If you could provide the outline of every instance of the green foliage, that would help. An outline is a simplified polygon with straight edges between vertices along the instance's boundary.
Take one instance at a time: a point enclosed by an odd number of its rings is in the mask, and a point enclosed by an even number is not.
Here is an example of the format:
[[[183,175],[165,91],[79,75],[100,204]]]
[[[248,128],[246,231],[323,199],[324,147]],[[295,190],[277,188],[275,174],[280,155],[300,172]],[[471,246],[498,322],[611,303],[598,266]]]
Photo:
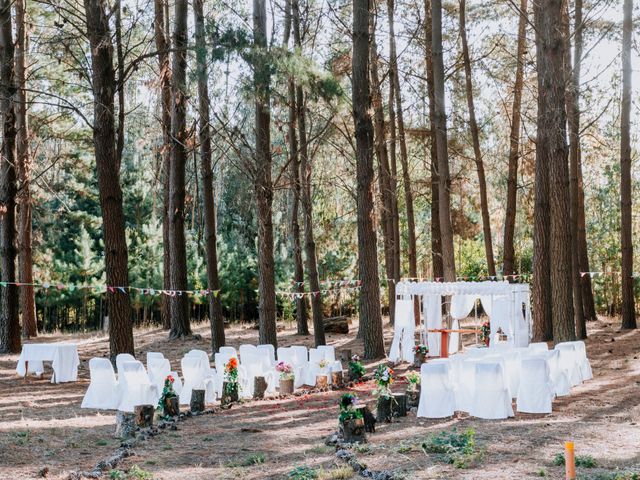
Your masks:
[[[173,388],[174,378],[170,375],[165,378],[162,394],[159,399],[158,404],[156,408],[160,413],[162,417],[166,416],[165,412],[166,402],[168,399],[177,397],[177,395]]]
[[[359,381],[364,375],[366,371],[365,368],[356,355],[349,361],[349,368],[350,378],[354,381]]]
[[[230,467],[248,467],[256,465],[264,464],[266,460],[264,453],[258,452],[259,453],[252,454],[238,461],[231,462],[227,465]]]
[[[109,473],[109,478],[112,480],[153,480],[153,474],[141,468],[137,465],[133,465],[128,472],[124,472],[120,470],[111,470]]]
[[[483,455],[484,451],[476,446],[475,433],[473,429],[469,429],[462,433],[458,433],[455,428],[450,432],[442,431],[432,436],[420,445],[426,454],[435,454],[446,463],[454,465],[457,468],[469,468],[479,463]]]
[[[362,410],[354,407],[358,404],[358,397],[354,394],[350,393],[346,393],[341,396],[339,403],[339,422],[342,424],[349,420],[356,419],[362,419],[363,415]]]
[[[597,466],[597,461],[590,455],[575,455],[575,467],[594,468]],[[558,466],[564,466],[566,461],[563,453],[557,453],[554,457],[552,461],[553,465]]]
[[[297,466],[289,472],[286,477],[292,480],[310,480],[317,479],[318,475],[315,469],[307,466]]]

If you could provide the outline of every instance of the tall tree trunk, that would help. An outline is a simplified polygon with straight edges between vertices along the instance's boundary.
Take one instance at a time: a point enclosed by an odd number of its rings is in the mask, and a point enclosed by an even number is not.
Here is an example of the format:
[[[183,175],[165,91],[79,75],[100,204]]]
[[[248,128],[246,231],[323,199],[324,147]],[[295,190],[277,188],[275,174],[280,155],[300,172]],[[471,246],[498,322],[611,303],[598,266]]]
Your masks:
[[[169,53],[170,43],[166,31],[169,20],[165,15],[167,13],[166,0],[154,0],[154,6],[155,12],[154,25],[156,48],[158,52],[161,103],[161,122],[163,142],[160,151],[162,162],[163,206],[162,210],[163,214],[162,232],[163,236],[163,288],[168,291],[171,287],[170,274],[170,236],[169,213],[170,191],[169,185],[171,154],[170,140],[171,118],[171,77]],[[163,328],[167,329],[171,328],[170,313],[170,300],[168,296],[161,295],[161,316]]]
[[[171,290],[187,291],[187,266],[185,232],[185,173],[187,158],[187,141],[186,108],[188,92],[186,83],[187,55],[186,49],[188,44],[187,32],[188,0],[176,0],[175,7],[174,47],[172,75],[172,99],[170,180],[169,222],[170,226],[170,270]],[[173,292],[170,303],[171,327],[169,337],[173,339],[178,338],[183,338],[191,334],[188,296],[182,292]]]
[[[442,244],[439,217],[439,185],[437,153],[437,139],[435,121],[435,91],[433,67],[432,54],[432,27],[431,4],[431,0],[425,0],[424,4],[425,12],[424,28],[425,30],[425,59],[428,95],[429,99],[430,149],[430,169],[431,179],[430,183],[431,191],[431,238],[432,260],[432,274],[435,279],[440,279],[444,276],[442,254]]]
[[[445,98],[445,81],[443,59],[442,34],[442,0],[432,0],[432,57],[434,76],[434,92],[435,108],[434,117],[436,132],[436,141],[438,165],[438,173],[439,217],[442,247],[443,269],[444,280],[450,282],[456,281],[455,264],[450,205],[450,182],[448,156],[447,133]]]
[[[27,338],[37,336],[37,327],[35,309],[35,293],[33,284],[32,231],[32,214],[30,185],[31,177],[31,161],[29,147],[29,131],[27,111],[26,70],[27,37],[26,28],[26,0],[16,0],[16,25],[17,31],[15,72],[18,89],[17,93],[16,126],[17,133],[16,144],[18,176],[20,187],[17,198],[18,210],[18,263],[19,267],[18,278],[19,282],[27,285],[20,287],[20,307],[22,314],[22,335]]]
[[[477,173],[478,177],[480,198],[485,250],[488,272],[489,276],[496,276],[496,271],[493,250],[491,227],[488,202],[486,181],[483,161],[480,147],[479,132],[476,118],[473,91],[471,63],[467,39],[466,24],[466,0],[460,0],[460,33],[462,44],[463,59],[465,74],[465,81],[467,102],[469,113],[469,122],[472,138],[473,147]]]
[[[117,159],[114,97],[116,90],[115,73],[113,63],[113,51],[108,13],[104,9],[104,4],[98,0],[85,0],[85,6],[87,33],[91,49],[92,81],[94,96],[94,114],[93,137],[100,202],[102,213],[102,225],[104,241],[106,279],[108,287],[107,300],[109,320],[110,353],[112,358],[121,353],[134,353],[130,297],[115,287],[127,288],[129,284],[128,271],[128,253],[125,232],[122,191],[120,185],[119,159]]]
[[[633,0],[624,0],[623,38],[622,43],[622,81],[623,85],[622,94],[621,121],[621,150],[620,154],[621,172],[621,246],[622,254],[621,258],[622,284],[622,329],[636,329],[636,324],[633,279],[632,206],[631,150],[630,135],[630,121],[632,82],[631,51],[633,39]]]
[[[578,192],[579,196],[578,207],[578,231],[579,253],[579,266],[580,272],[590,272],[590,267],[588,253],[586,233],[585,209],[584,202],[585,202],[583,181],[581,156],[581,150],[578,151]],[[586,273],[581,276],[581,281],[583,293],[583,307],[585,320],[596,320],[597,318],[590,274]]]
[[[534,225],[534,262],[540,262],[544,256],[550,273],[549,296],[551,303],[551,322],[553,333],[553,339],[557,342],[575,339],[575,325],[573,315],[571,272],[570,222],[567,217],[569,212],[569,175],[567,158],[564,65],[564,44],[562,30],[563,0],[536,0],[534,4],[537,50],[538,84],[538,132],[536,158],[537,169],[539,164],[546,167],[546,176],[536,176],[536,190],[541,182],[548,182],[548,231],[546,252],[535,248],[536,229]],[[545,272],[538,275],[534,269],[534,282],[540,286],[545,279]],[[539,211],[541,204],[536,197],[535,209]],[[541,329],[534,327],[534,331],[539,334]],[[545,295],[539,288],[535,293]],[[537,314],[538,323],[540,318],[542,311]]]
[[[521,0],[520,7],[518,30],[518,39],[516,59],[516,70],[514,86],[514,93],[510,134],[508,167],[507,198],[504,232],[503,275],[513,275],[515,271],[515,251],[514,244],[517,204],[518,172],[521,119],[521,109],[525,54],[527,45],[526,38],[527,12],[527,0]]]
[[[374,221],[373,188],[374,179],[373,166],[373,126],[370,115],[371,101],[369,78],[369,23],[371,12],[370,0],[353,0],[353,10],[352,99],[356,144],[357,206],[358,241],[358,263],[361,286],[359,301],[360,330],[364,341],[364,358],[378,358],[384,356],[384,343],[380,307],[377,250],[377,242]]]
[[[275,273],[272,209],[273,197],[271,144],[270,135],[270,66],[266,57],[267,50],[266,23],[266,0],[253,0],[253,27],[254,43],[258,50],[254,63],[255,117],[256,146],[255,151],[256,159],[254,185],[256,198],[258,229],[258,285],[259,307],[259,339],[261,344],[269,343],[277,347],[276,322]]]
[[[16,157],[16,122],[15,115],[16,87],[14,73],[14,49],[11,13],[11,2],[7,0],[0,0],[0,121],[2,126],[0,144],[1,148],[0,153],[0,282],[16,282],[16,253],[15,241],[16,213],[16,195],[17,191],[15,163]],[[0,353],[18,353],[21,348],[18,295],[18,288],[14,285],[2,284],[0,288]]]
[[[207,274],[209,292],[209,314],[212,352],[217,352],[225,343],[224,321],[219,293],[220,286],[218,272],[216,222],[213,183],[211,138],[209,122],[209,97],[207,59],[207,49],[205,43],[205,25],[203,9],[203,0],[193,0],[194,19],[196,34],[196,48],[198,87],[199,135],[202,179],[203,185],[203,197]]]
[[[288,134],[290,162],[291,200],[291,236],[294,259],[294,279],[295,283],[294,290],[300,294],[304,293],[304,273],[299,221],[298,217],[301,191],[300,158],[296,128],[297,120],[296,91],[294,77],[289,77],[288,82]],[[309,335],[308,316],[306,299],[304,295],[299,295],[295,297],[297,333],[301,335]],[[287,49],[290,40],[292,8],[291,0],[285,0],[285,21],[283,45]]]
[[[565,74],[566,90],[565,95],[570,139],[569,150],[570,202],[571,261],[574,318],[577,338],[585,339],[587,335],[583,306],[582,289],[580,277],[579,258],[578,218],[579,214],[579,180],[578,161],[580,146],[579,126],[580,122],[579,95],[580,70],[582,45],[582,9],[581,0],[577,0],[575,4],[575,28],[574,32],[575,52],[572,68],[571,51],[571,36],[568,4],[565,4],[563,16],[563,25],[565,44]]]
[[[400,278],[396,278],[395,262],[393,244],[395,239],[393,231],[391,178],[390,169],[386,142],[385,123],[380,80],[378,70],[378,57],[374,22],[371,23],[370,69],[372,92],[372,105],[374,113],[374,125],[375,149],[378,162],[378,177],[381,200],[380,213],[383,235],[385,263],[385,269],[388,280],[388,295],[390,324],[395,323],[395,285]]]
[[[305,264],[309,288],[313,292],[310,296],[314,331],[315,346],[326,344],[323,322],[322,297],[317,266],[316,247],[313,229],[313,206],[311,186],[312,170],[309,157],[306,127],[306,107],[305,96],[301,85],[296,85],[296,98],[298,126],[298,132],[300,143],[300,155],[301,197],[303,210],[305,257]],[[300,13],[298,0],[292,0],[294,40],[297,48],[301,50],[302,46],[300,27]]]

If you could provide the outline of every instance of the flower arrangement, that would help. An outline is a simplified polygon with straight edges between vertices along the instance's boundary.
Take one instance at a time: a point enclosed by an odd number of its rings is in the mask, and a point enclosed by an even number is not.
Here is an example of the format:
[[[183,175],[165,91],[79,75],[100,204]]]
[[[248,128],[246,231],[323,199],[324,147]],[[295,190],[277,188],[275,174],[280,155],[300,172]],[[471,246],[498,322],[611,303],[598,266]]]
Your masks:
[[[482,324],[480,332],[480,340],[483,341],[488,347],[490,336],[491,330],[489,321],[487,321]]]
[[[420,383],[421,379],[421,377],[419,373],[412,371],[413,372],[408,372],[405,376],[408,382],[408,389],[412,391],[415,391]]]
[[[163,416],[167,416],[166,408],[167,404],[167,400],[173,398],[178,397],[173,387],[175,379],[172,375],[168,375],[165,379],[163,389],[160,398],[158,402],[157,409],[161,411]]]
[[[285,380],[293,379],[294,377],[293,369],[291,365],[283,361],[281,361],[277,363],[276,367],[276,371],[280,373],[280,379]]]
[[[350,393],[346,393],[341,396],[339,403],[340,412],[339,417],[339,422],[342,424],[350,420],[363,418],[363,414],[361,410],[354,408],[358,405],[359,401],[358,397],[354,394]]]
[[[238,385],[238,362],[237,358],[233,357],[225,364],[225,376],[227,394],[231,395],[237,391]]]
[[[416,345],[414,350],[416,355],[420,355],[425,356],[428,354],[429,350],[428,346],[423,344],[420,344]]]
[[[377,387],[373,392],[375,396],[388,398],[392,397],[392,393],[390,387],[394,380],[393,376],[394,372],[391,368],[386,365],[379,365],[374,374],[374,379],[376,383]]]
[[[320,369],[323,369],[327,367],[328,363],[326,360],[322,359],[321,361],[320,359],[319,365],[318,363]]]
[[[350,377],[352,381],[359,381],[363,377],[365,373],[365,369],[360,360],[359,355],[353,355],[349,363],[349,371]]]

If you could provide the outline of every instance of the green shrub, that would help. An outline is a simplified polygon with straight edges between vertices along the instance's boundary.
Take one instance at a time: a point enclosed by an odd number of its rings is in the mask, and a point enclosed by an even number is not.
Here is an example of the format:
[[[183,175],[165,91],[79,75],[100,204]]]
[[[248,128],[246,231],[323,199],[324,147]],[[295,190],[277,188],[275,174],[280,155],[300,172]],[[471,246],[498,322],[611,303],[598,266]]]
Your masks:
[[[294,480],[310,480],[317,479],[318,475],[315,469],[307,466],[297,466],[287,474],[287,478]]]
[[[428,454],[436,454],[443,462],[454,465],[457,468],[469,468],[475,465],[480,461],[484,451],[476,446],[475,433],[473,429],[469,429],[462,433],[458,433],[455,428],[451,432],[441,431],[440,433],[433,435],[421,445],[424,452]]]

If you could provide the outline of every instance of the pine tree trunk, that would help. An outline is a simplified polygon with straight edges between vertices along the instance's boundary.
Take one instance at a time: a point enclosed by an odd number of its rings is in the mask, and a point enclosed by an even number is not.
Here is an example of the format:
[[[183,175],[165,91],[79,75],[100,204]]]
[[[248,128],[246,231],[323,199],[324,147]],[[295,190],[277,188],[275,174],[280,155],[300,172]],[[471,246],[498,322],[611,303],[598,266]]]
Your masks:
[[[167,24],[169,20],[165,15],[166,9],[166,0],[154,0],[154,6],[155,12],[154,25],[156,48],[158,52],[161,103],[161,122],[163,142],[160,151],[162,163],[163,205],[162,211],[163,215],[162,231],[163,237],[163,288],[167,290],[171,288],[170,275],[170,236],[169,213],[170,191],[169,184],[171,155],[170,140],[171,116],[171,76],[169,55],[168,51],[170,47],[169,38],[166,32]],[[171,325],[169,308],[170,302],[168,295],[161,295],[161,316],[163,328],[170,329]]]
[[[480,148],[479,131],[476,118],[473,92],[471,62],[468,46],[466,28],[466,0],[460,0],[460,33],[462,44],[463,61],[465,73],[465,82],[467,102],[469,113],[469,123],[472,136],[472,140],[477,173],[478,177],[485,250],[487,264],[487,268],[489,276],[496,276],[496,270],[494,258],[489,210],[484,165]]]
[[[16,0],[16,27],[17,31],[15,73],[18,87],[16,113],[16,128],[17,132],[16,149],[18,176],[20,187],[17,198],[18,212],[18,263],[19,267],[18,278],[19,282],[27,285],[20,287],[20,307],[22,315],[22,336],[28,338],[37,336],[37,327],[35,311],[35,294],[34,287],[28,284],[33,283],[32,233],[31,180],[31,161],[29,147],[29,129],[27,111],[26,72],[27,37],[26,28],[26,0]]]
[[[381,87],[378,70],[378,60],[377,47],[373,22],[371,22],[370,70],[372,86],[372,105],[374,113],[374,130],[376,155],[378,162],[378,178],[381,201],[380,206],[380,215],[383,234],[385,265],[385,270],[387,277],[390,324],[395,324],[395,290],[396,282],[400,279],[395,277],[395,263],[393,245],[395,239],[393,231],[392,204],[392,194],[390,190],[390,171],[386,141],[384,112],[382,100]]]
[[[106,281],[109,288],[106,295],[109,318],[110,354],[113,359],[119,353],[134,353],[134,348],[130,300],[128,293],[122,292],[117,287],[128,288],[128,255],[123,208],[123,198],[120,184],[119,159],[117,159],[114,97],[116,90],[115,73],[113,65],[113,49],[108,14],[99,0],[84,0],[88,36],[91,49],[92,79],[94,98],[94,120],[93,137],[100,202],[102,214],[102,224],[105,254]]]
[[[623,40],[622,45],[622,81],[623,85],[622,94],[621,119],[621,151],[620,155],[621,173],[621,247],[622,253],[621,257],[622,285],[622,329],[632,329],[636,328],[633,270],[632,189],[631,163],[630,122],[632,83],[631,51],[633,39],[633,0],[624,0]]]
[[[582,51],[582,9],[581,0],[577,0],[575,6],[575,28],[574,32],[575,52],[572,68],[571,49],[571,34],[569,20],[568,4],[565,4],[563,15],[563,25],[565,44],[565,79],[567,88],[565,94],[570,140],[569,151],[570,203],[571,260],[574,320],[576,328],[576,336],[580,339],[585,339],[587,335],[583,306],[582,290],[580,278],[579,257],[578,219],[579,213],[579,182],[578,161],[580,146],[580,137],[579,130],[580,120],[579,97],[581,59]]]
[[[456,281],[455,264],[450,205],[450,182],[448,156],[447,133],[445,99],[445,81],[443,59],[442,34],[442,0],[432,0],[432,57],[434,76],[434,91],[435,109],[434,116],[436,132],[436,141],[438,164],[438,174],[439,218],[442,247],[443,269],[444,280],[450,282]]]
[[[428,91],[429,103],[430,145],[430,169],[431,179],[430,183],[431,191],[431,237],[432,259],[432,274],[434,279],[440,279],[444,276],[442,254],[442,244],[439,217],[439,185],[437,151],[437,139],[435,121],[435,91],[432,54],[432,31],[431,0],[425,0],[425,47],[427,87]]]
[[[188,93],[186,84],[187,54],[186,49],[188,45],[187,30],[188,4],[187,0],[176,0],[175,6],[174,47],[172,75],[172,102],[170,179],[169,219],[170,231],[170,271],[171,289],[177,291],[187,290],[187,267],[185,229],[185,173],[187,158],[187,139],[186,110]],[[173,339],[188,337],[191,333],[188,297],[185,293],[174,292],[170,298],[171,327],[169,337]]]
[[[585,203],[582,169],[581,152],[579,149],[578,154],[578,192],[579,196],[578,207],[578,225],[579,259],[579,266],[580,272],[589,272],[590,268],[587,245],[585,212],[584,201]],[[581,276],[581,281],[583,293],[583,305],[585,320],[589,321],[597,319],[591,279],[590,274],[586,273]]]
[[[253,26],[254,40],[258,55],[254,61],[254,86],[256,99],[255,104],[256,159],[254,185],[256,200],[258,227],[258,285],[259,307],[259,340],[261,344],[269,343],[277,347],[276,326],[275,272],[272,210],[273,197],[271,144],[270,135],[270,67],[265,56],[267,50],[266,25],[266,0],[253,0]]]
[[[198,84],[199,135],[201,168],[202,176],[206,255],[208,288],[212,291],[209,294],[209,314],[212,351],[217,352],[225,343],[224,321],[219,293],[220,284],[219,283],[218,268],[215,205],[213,188],[212,155],[211,136],[209,122],[209,98],[207,60],[207,51],[205,43],[205,23],[203,9],[203,0],[193,0],[194,21],[196,30],[196,49]]]
[[[369,79],[369,23],[371,12],[371,3],[367,0],[353,0],[353,13],[352,98],[356,143],[357,207],[358,241],[358,264],[361,283],[359,302],[360,330],[363,334],[365,358],[378,358],[384,356],[384,345],[380,307],[377,253],[377,242],[374,222],[373,187],[374,178],[373,169],[373,127],[370,114],[371,108],[371,101]]]
[[[16,87],[14,73],[14,47],[12,30],[11,7],[12,3],[8,0],[0,0],[0,119],[2,131],[0,158],[0,282],[16,282],[16,253],[15,242],[16,214],[16,196],[17,192],[15,163],[16,159],[16,121],[15,117]],[[0,285],[0,353],[19,353],[21,348],[18,295],[18,288],[14,285]]]
[[[527,0],[521,0],[520,7],[518,30],[518,38],[516,62],[517,62],[514,86],[514,99],[513,97],[509,150],[506,211],[504,229],[503,275],[513,275],[515,271],[515,250],[514,245],[517,205],[518,173],[521,119],[521,109],[525,55],[527,45],[526,36],[527,14]]]

